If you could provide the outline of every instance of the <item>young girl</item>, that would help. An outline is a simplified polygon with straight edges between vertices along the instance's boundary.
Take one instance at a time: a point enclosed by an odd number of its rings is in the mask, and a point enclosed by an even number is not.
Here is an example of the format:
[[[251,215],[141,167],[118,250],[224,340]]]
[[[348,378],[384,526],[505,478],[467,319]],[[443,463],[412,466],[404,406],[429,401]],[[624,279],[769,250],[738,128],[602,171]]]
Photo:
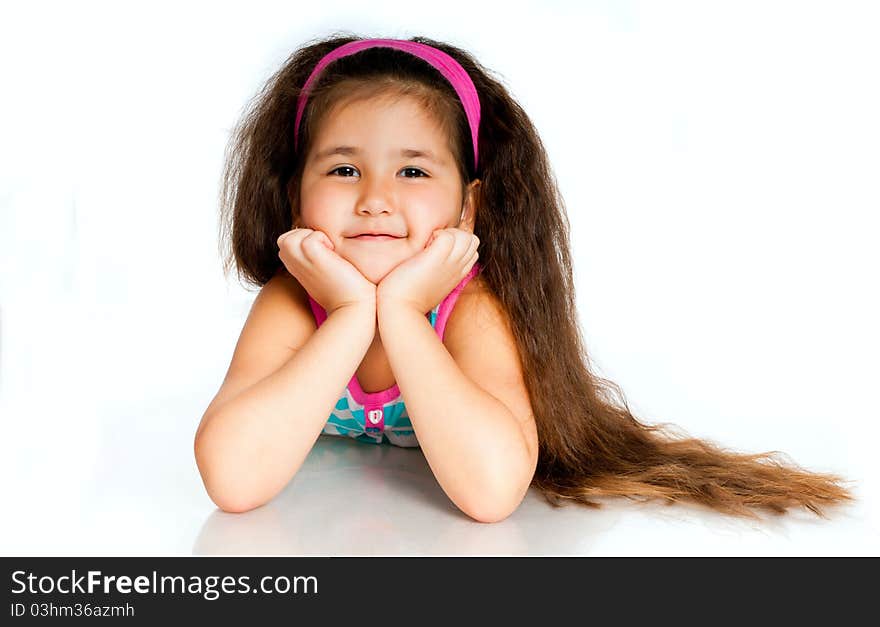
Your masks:
[[[221,509],[240,513],[273,499],[295,474],[321,433],[375,443],[420,447],[441,487],[458,508],[479,522],[499,521],[515,510],[532,484],[556,507],[565,499],[597,508],[596,496],[696,502],[730,514],[755,516],[754,507],[780,513],[799,505],[823,516],[821,508],[853,498],[837,476],[811,473],[773,458],[774,453],[738,454],[637,421],[616,385],[590,372],[575,308],[567,222],[541,141],[526,114],[498,81],[464,50],[422,37],[400,40],[333,37],[304,46],[272,77],[237,129],[224,176],[222,235],[232,241],[225,269],[234,263],[240,275],[261,288],[245,324],[223,384],[205,412],[196,434],[195,455],[207,492]]]

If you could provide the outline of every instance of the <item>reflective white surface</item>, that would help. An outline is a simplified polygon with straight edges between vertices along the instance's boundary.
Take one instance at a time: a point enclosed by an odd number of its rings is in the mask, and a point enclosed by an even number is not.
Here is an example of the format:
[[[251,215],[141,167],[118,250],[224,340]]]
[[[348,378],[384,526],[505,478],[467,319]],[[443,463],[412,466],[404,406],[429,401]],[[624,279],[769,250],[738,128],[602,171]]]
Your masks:
[[[813,551],[860,552],[866,548],[843,538],[836,546],[827,544],[833,533],[860,534],[877,549],[877,537],[851,513],[824,527],[800,515],[786,521],[768,521],[760,530],[755,523],[745,523],[691,508],[673,508],[655,505],[646,507],[618,502],[597,510],[580,507],[551,508],[533,487],[519,509],[506,520],[492,524],[478,524],[460,513],[443,493],[419,451],[354,443],[322,435],[304,470],[279,498],[262,508],[240,516],[217,511],[205,519],[193,548],[194,554],[223,554],[227,553],[317,555],[503,555],[696,554],[788,553],[807,550],[807,543],[814,543]]]
[[[518,510],[501,523],[478,524],[460,512],[443,493],[419,450],[374,445],[321,435],[300,472],[280,494],[268,504],[245,513],[232,514],[216,509],[201,487],[185,429],[141,429],[136,439],[127,439],[122,427],[105,432],[105,443],[90,474],[81,468],[53,468],[60,475],[37,482],[20,471],[11,491],[4,496],[11,506],[3,513],[0,555],[19,555],[605,555],[880,555],[875,494],[862,496],[868,500],[833,513],[831,520],[822,520],[804,511],[781,517],[768,516],[761,522],[731,518],[691,506],[642,505],[623,500],[609,501],[599,510],[573,506],[552,509],[533,487]]]
[[[533,3],[508,14],[506,28],[486,29],[499,15],[493,3],[444,3],[444,7],[382,3],[248,3],[248,7],[170,3],[145,11],[113,2],[101,7],[59,2],[52,10],[23,3],[0,19],[0,66],[5,96],[0,107],[0,555],[219,555],[880,555],[880,458],[878,246],[880,95],[876,76],[878,6],[871,3]],[[243,108],[296,45],[332,29],[382,35],[426,34],[468,48],[506,83],[530,116],[545,143],[570,219],[575,284],[586,345],[597,373],[620,384],[635,414],[647,422],[671,422],[693,434],[741,451],[782,450],[807,469],[839,473],[855,481],[859,501],[823,520],[803,511],[757,523],[688,507],[610,502],[601,510],[572,506],[554,510],[534,490],[508,520],[486,526],[458,512],[437,484],[419,451],[322,438],[286,490],[265,506],[243,514],[220,513],[204,492],[191,446],[198,421],[222,380],[254,295],[221,276],[217,244],[217,191],[226,141]],[[530,44],[509,35],[530,29]]]

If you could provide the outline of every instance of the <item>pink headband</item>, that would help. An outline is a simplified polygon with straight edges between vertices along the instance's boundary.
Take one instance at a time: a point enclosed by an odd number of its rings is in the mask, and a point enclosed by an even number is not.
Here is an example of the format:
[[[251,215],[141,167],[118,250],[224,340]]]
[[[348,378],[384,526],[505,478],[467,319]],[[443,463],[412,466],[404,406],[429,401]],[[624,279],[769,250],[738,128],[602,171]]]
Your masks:
[[[474,85],[468,74],[454,58],[442,51],[429,45],[405,40],[383,39],[365,39],[347,43],[331,51],[318,62],[303,86],[298,102],[294,133],[294,149],[298,143],[298,131],[311,86],[326,66],[336,59],[354,54],[364,49],[374,47],[387,47],[405,51],[426,61],[439,70],[454,88],[464,108],[471,131],[474,154],[474,163],[476,168],[477,160],[478,131],[480,118],[480,102]]]

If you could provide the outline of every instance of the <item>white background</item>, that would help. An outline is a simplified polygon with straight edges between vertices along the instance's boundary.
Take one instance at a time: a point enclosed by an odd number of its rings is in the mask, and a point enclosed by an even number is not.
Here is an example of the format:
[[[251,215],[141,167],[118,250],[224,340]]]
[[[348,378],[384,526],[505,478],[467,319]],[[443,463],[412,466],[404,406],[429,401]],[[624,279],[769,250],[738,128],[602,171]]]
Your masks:
[[[873,2],[359,2],[259,3],[6,3],[0,23],[0,397],[0,555],[109,555],[192,554],[210,535],[212,552],[258,552],[247,542],[267,508],[239,515],[218,512],[204,491],[192,454],[192,438],[201,415],[221,382],[254,294],[222,274],[217,239],[217,204],[224,147],[243,108],[298,44],[340,29],[375,37],[429,36],[466,48],[499,77],[532,118],[547,148],[570,218],[581,323],[596,372],[620,384],[634,413],[647,422],[672,422],[690,433],[742,451],[782,450],[807,469],[835,472],[857,481],[858,504],[827,520],[793,515],[767,526],[743,525],[683,507],[641,511],[613,503],[603,510],[552,510],[533,494],[507,521],[486,527],[448,511],[422,519],[423,530],[450,522],[448,552],[558,554],[880,554],[878,427],[878,227],[880,155],[879,10]],[[387,553],[428,552],[416,531],[405,545],[388,536]],[[407,507],[407,495],[390,488],[370,507]],[[357,524],[367,515],[351,500],[339,513]],[[357,550],[330,537],[320,546],[333,555]],[[282,539],[262,545],[267,552],[298,551]],[[304,491],[282,493],[303,515]]]

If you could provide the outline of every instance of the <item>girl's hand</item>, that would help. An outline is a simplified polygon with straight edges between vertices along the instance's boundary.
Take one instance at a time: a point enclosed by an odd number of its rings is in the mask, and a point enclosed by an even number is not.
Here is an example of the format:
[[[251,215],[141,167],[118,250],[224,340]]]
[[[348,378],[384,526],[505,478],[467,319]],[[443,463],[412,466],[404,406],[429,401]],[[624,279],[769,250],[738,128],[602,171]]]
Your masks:
[[[365,303],[375,307],[376,297],[376,285],[369,281],[349,262],[334,252],[334,246],[326,234],[321,231],[304,228],[297,228],[283,234],[278,238],[279,256],[287,269],[313,298],[324,308],[328,315],[339,308],[349,305]]]
[[[396,306],[410,307],[425,315],[456,287],[477,261],[479,240],[475,235],[468,231],[451,227],[434,231],[432,238],[423,250],[395,267],[377,286],[377,302],[379,307]]]

